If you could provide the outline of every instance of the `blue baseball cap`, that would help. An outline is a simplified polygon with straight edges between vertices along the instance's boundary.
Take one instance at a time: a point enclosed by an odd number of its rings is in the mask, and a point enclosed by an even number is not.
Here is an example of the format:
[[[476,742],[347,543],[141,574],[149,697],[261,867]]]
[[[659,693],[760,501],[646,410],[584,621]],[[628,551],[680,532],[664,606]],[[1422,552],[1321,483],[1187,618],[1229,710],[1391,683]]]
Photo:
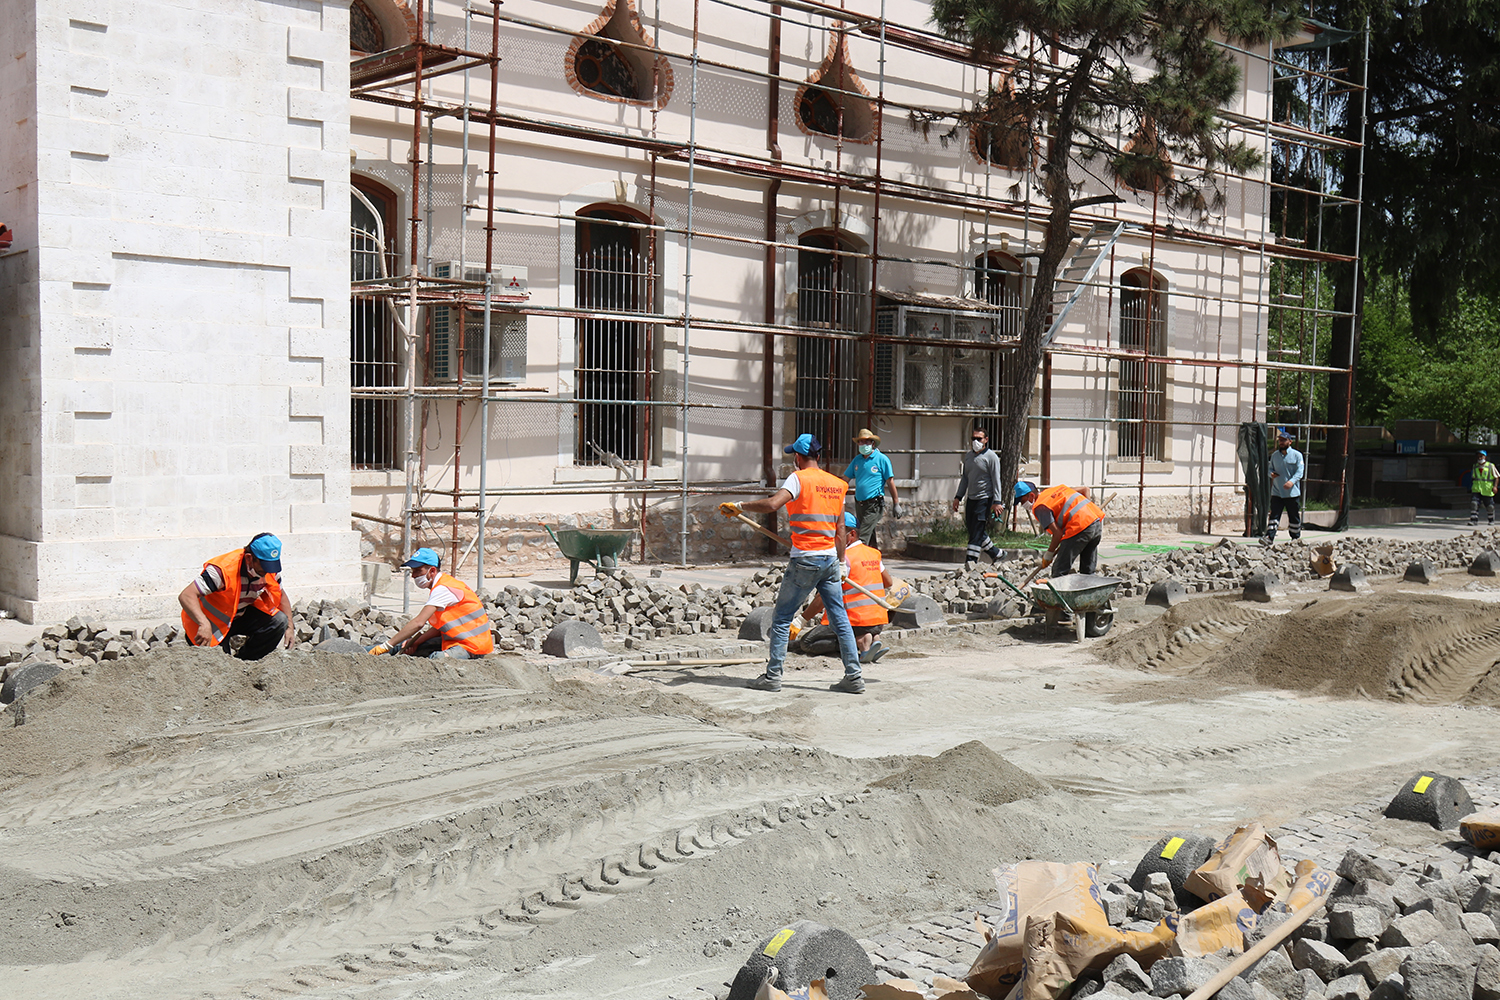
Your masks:
[[[1487,457],[1487,451],[1482,449],[1477,452],[1477,454],[1482,457]]]
[[[784,447],[784,454],[795,454],[807,456],[821,452],[821,444],[813,434],[804,433],[799,435],[791,444]]]
[[[1014,499],[1019,500],[1036,490],[1035,485],[1022,481],[1018,481],[1014,487]]]
[[[844,514],[844,525],[849,528],[853,528],[857,527],[857,520],[854,514],[846,511]]]
[[[401,565],[405,568],[436,567],[440,566],[440,556],[432,549],[425,546],[415,551],[409,559]]]
[[[267,533],[262,533],[254,538],[245,549],[261,564],[264,573],[280,573],[282,568],[281,557],[282,544],[277,536]]]

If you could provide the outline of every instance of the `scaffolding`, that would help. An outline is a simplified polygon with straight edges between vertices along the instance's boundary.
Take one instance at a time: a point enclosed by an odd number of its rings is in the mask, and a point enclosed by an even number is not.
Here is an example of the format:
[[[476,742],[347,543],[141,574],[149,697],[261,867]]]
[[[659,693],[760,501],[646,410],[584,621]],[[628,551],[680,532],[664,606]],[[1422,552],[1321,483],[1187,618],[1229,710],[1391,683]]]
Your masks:
[[[1035,49],[1012,58],[980,57],[959,43],[884,15],[811,0],[691,0],[691,42],[685,52],[663,47],[661,0],[646,19],[626,0],[610,0],[589,30],[507,14],[497,0],[463,6],[415,0],[413,37],[405,44],[351,62],[352,98],[390,110],[409,127],[407,246],[397,259],[393,226],[368,198],[354,228],[354,461],[360,466],[402,470],[405,488],[399,517],[355,516],[400,529],[404,553],[427,518],[447,518],[454,573],[461,564],[461,521],[482,582],[488,517],[500,497],[607,494],[629,498],[644,525],[652,498],[681,504],[680,560],[687,564],[690,496],[760,492],[775,479],[775,420],[834,444],[879,413],[964,415],[980,424],[1000,419],[1027,286],[1024,259],[1044,220],[1036,160],[978,129],[971,145],[932,141],[932,155],[974,156],[983,183],[958,187],[886,170],[887,123],[933,110],[888,96],[887,55],[972,67],[976,103],[1010,73],[1050,71]],[[1122,215],[1119,197],[1074,213],[1074,225],[1089,231],[1060,281],[1032,419],[1041,479],[1050,481],[1054,427],[1092,424],[1136,470],[1124,476],[1102,461],[1095,487],[1136,492],[1136,540],[1140,541],[1148,490],[1184,488],[1147,480],[1174,428],[1192,428],[1209,438],[1207,479],[1191,484],[1207,497],[1207,531],[1213,531],[1215,494],[1244,484],[1219,478],[1220,446],[1248,418],[1295,426],[1304,441],[1350,423],[1350,415],[1326,413],[1328,377],[1352,378],[1353,358],[1328,358],[1329,325],[1354,314],[1336,309],[1327,290],[1358,268],[1359,198],[1332,193],[1332,156],[1362,157],[1363,113],[1358,138],[1334,134],[1345,101],[1364,102],[1364,83],[1332,64],[1329,47],[1310,44],[1288,51],[1230,49],[1265,73],[1268,115],[1223,114],[1227,128],[1258,143],[1267,166],[1260,178],[1238,178],[1263,189],[1260,233],[1214,232],[1159,218],[1154,196],[1149,220]],[[568,156],[616,151],[645,177],[644,211],[538,211],[500,203],[495,190],[503,137],[520,133],[570,144]],[[503,53],[531,38],[567,39],[581,85],[599,94],[639,85],[629,104],[649,110],[649,126],[586,124],[501,103]],[[487,480],[493,411],[524,401],[568,408],[575,429],[572,463],[616,470],[616,483],[496,487]],[[1220,259],[1218,294],[1172,292],[1219,319],[1214,349],[1200,356],[1168,353],[1157,279],[1157,247],[1165,242]],[[495,265],[498,234],[528,224],[572,225],[578,243],[573,302],[535,303]],[[882,216],[893,207],[957,211],[976,218],[983,240],[978,259],[897,254],[883,246]],[[700,140],[700,81],[709,73],[765,89],[765,150],[727,148]],[[760,421],[760,480],[690,479],[693,425],[719,410]],[[706,245],[761,255],[764,292],[760,318],[719,316],[694,300],[694,261]],[[757,402],[693,398],[693,335],[759,337],[762,384]],[[573,321],[577,331],[571,395],[491,375],[510,353],[525,357],[525,316]],[[458,126],[463,178],[457,266],[433,259],[434,131],[439,122]],[[715,9],[753,15],[766,25],[765,69],[704,56],[701,18]],[[764,230],[751,237],[697,211],[705,178],[764,183]],[[1101,365],[1100,393],[1118,400],[1114,415],[1054,414],[1053,362],[1066,356]],[[906,296],[882,284],[883,268],[972,273],[972,297]],[[831,205],[825,230],[792,240],[777,216],[783,183],[819,193]],[[1173,420],[1165,404],[1170,371],[1185,369],[1213,374],[1211,418]],[[1087,342],[1051,339],[1084,291],[1102,292],[1119,334]],[[428,403],[453,404],[452,485],[428,481],[424,456]],[[821,33],[828,54],[813,74],[783,70],[782,31],[787,24]],[[830,162],[795,162],[780,146],[785,116],[834,142]],[[1224,306],[1248,303],[1256,316],[1253,356],[1223,349]],[[460,472],[465,407],[478,407],[479,488],[463,487]],[[680,466],[675,480],[650,477],[668,414],[675,416]],[[656,208],[666,170],[686,176],[681,219],[662,222]],[[846,57],[851,35],[877,44],[873,90],[862,82]],[[671,135],[661,125],[669,91],[687,74],[687,116]],[[777,256],[796,257],[794,310],[777,308]],[[664,244],[681,246],[675,307],[663,304]],[[1354,253],[1329,249],[1328,218],[1353,215]],[[1250,412],[1220,413],[1225,376],[1238,392],[1249,370]],[[1140,268],[1126,269],[1115,240],[1125,231],[1149,242]],[[1229,256],[1252,261],[1260,288],[1229,290]],[[483,267],[468,269],[469,218],[483,218]],[[871,231],[857,242],[845,230],[846,206],[868,208]],[[658,385],[667,330],[679,354],[670,391]],[[1342,500],[1344,471],[1329,460],[1324,485]],[[483,190],[470,191],[470,154],[482,157]],[[797,373],[789,394],[778,399],[777,367]],[[461,75],[462,97],[434,84]],[[1019,254],[998,230],[1019,230]],[[913,462],[925,453],[914,421]]]

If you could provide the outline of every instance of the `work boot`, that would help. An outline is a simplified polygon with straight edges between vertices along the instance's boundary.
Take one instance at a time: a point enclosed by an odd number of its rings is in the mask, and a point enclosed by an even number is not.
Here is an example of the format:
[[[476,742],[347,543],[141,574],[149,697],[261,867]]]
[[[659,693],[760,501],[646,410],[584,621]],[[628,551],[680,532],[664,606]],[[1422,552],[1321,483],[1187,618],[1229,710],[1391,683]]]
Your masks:
[[[746,681],[746,687],[757,690],[771,692],[779,692],[782,688],[780,677],[774,677],[768,674],[764,674]]]
[[[846,676],[830,686],[830,690],[840,692],[854,694],[863,694],[865,690],[865,683],[861,676]]]
[[[866,663],[875,662],[885,654],[889,649],[877,640],[870,648],[860,653],[858,658],[861,663]]]

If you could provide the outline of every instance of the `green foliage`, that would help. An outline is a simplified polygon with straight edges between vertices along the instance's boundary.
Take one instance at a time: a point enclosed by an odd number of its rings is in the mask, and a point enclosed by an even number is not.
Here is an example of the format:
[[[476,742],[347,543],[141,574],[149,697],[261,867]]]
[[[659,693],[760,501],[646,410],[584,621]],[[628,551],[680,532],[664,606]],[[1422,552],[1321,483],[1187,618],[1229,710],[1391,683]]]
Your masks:
[[[1500,428],[1500,303],[1500,297],[1456,292],[1454,306],[1431,320],[1432,337],[1419,336],[1404,280],[1377,277],[1366,294],[1358,389],[1359,412],[1385,425],[1400,419],[1437,419],[1465,437],[1475,428]]]

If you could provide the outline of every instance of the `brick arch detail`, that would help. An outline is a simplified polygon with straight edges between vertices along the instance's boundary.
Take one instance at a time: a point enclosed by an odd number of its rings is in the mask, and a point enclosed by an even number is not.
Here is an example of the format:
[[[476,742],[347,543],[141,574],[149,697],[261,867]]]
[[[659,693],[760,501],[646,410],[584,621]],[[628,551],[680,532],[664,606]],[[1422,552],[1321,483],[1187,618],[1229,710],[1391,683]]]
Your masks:
[[[586,42],[599,35],[613,19],[619,4],[623,2],[626,16],[646,47],[655,51],[657,45],[653,37],[644,27],[633,0],[606,0],[600,14],[572,39],[565,56],[564,69],[566,81],[580,96],[633,106],[663,108],[667,105],[674,87],[674,75],[670,63],[664,56],[656,55],[655,60],[660,88],[655,101],[622,98],[596,92],[584,86],[577,78],[575,64],[577,53]]]
[[[849,79],[837,90],[861,93],[868,103],[871,124],[869,133],[858,137],[847,134],[843,136],[844,141],[859,144],[872,144],[881,124],[879,108],[875,106],[873,96],[866,86],[853,65],[849,53],[847,36],[843,30],[843,22],[836,21],[831,32],[827,54],[818,68],[795,92],[792,105],[793,111],[792,118],[798,129],[805,135],[811,137],[832,138],[825,134],[808,128],[796,112],[808,90],[821,84],[824,78],[832,72],[836,62],[841,61],[847,70]],[[839,98],[846,101],[855,100],[843,93]]]

